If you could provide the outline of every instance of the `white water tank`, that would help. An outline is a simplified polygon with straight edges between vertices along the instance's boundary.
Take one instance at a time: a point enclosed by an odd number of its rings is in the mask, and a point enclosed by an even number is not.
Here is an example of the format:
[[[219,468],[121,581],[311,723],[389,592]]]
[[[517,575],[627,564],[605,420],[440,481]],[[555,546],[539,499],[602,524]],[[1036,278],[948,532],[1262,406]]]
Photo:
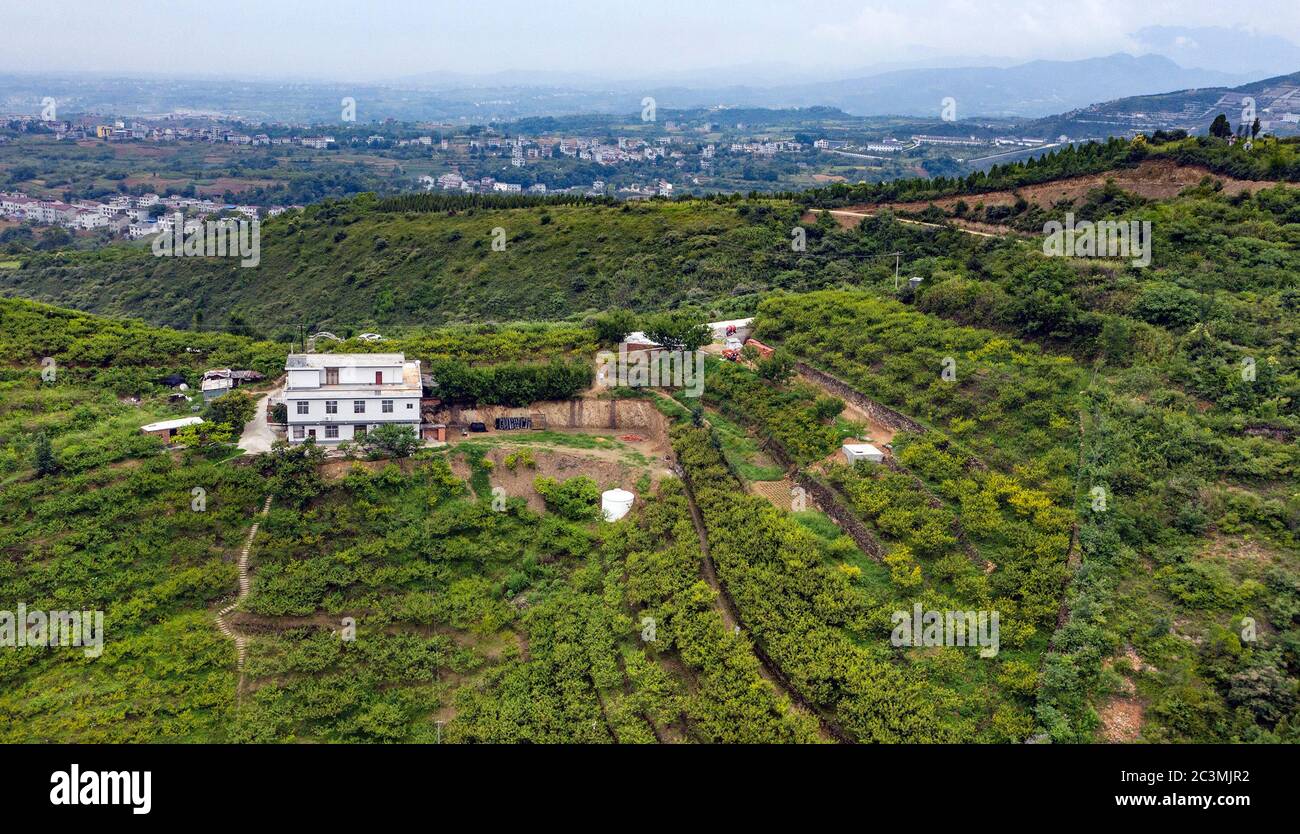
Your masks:
[[[623,489],[615,488],[602,493],[602,512],[606,521],[613,522],[622,518],[630,511],[635,498],[634,494]]]

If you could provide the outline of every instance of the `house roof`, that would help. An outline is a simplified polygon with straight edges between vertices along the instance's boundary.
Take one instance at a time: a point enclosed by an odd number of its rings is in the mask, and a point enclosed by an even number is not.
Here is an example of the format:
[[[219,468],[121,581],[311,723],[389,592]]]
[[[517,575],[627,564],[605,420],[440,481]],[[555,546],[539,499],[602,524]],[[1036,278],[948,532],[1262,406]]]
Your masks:
[[[319,369],[327,367],[385,367],[405,364],[404,354],[398,353],[314,353],[312,354],[289,354],[286,361],[286,370],[301,369]]]
[[[633,344],[642,345],[661,346],[656,342],[651,339],[642,331],[634,331],[625,335],[623,342],[626,344]]]
[[[175,429],[203,423],[203,418],[196,416],[189,416],[147,424],[141,427],[141,430],[148,432]]]
[[[857,455],[884,455],[878,448],[871,444],[864,444],[844,444],[842,448],[851,453]]]

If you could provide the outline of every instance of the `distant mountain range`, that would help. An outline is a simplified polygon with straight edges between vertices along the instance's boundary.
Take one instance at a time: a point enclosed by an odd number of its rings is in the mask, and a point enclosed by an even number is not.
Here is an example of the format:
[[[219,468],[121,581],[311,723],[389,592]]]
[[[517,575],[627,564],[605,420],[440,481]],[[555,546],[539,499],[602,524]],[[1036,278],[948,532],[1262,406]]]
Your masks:
[[[1167,58],[1156,55],[1133,56],[1119,53],[1110,56],[1074,61],[1035,61],[1008,67],[975,66],[946,68],[905,69],[836,81],[758,88],[737,86],[715,89],[664,89],[648,91],[664,107],[687,107],[721,104],[775,107],[833,106],[853,115],[938,116],[944,98],[954,98],[958,117],[1039,117],[1110,99],[1204,86],[1229,86],[1253,80],[1252,76],[1182,67]]]
[[[1022,127],[1027,136],[1094,136],[1160,129],[1184,129],[1194,133],[1204,133],[1215,116],[1222,112],[1235,127],[1240,123],[1253,100],[1253,111],[1260,119],[1263,130],[1280,135],[1294,135],[1300,127],[1300,71],[1231,87],[1215,86],[1184,89],[1161,94],[1133,96],[1095,103],[1031,122]]]
[[[394,81],[394,85],[430,89],[444,99],[518,101],[548,85],[581,112],[633,112],[644,96],[654,97],[659,107],[687,109],[714,106],[779,108],[833,106],[855,116],[938,116],[945,97],[955,99],[958,117],[1040,117],[1115,98],[1207,86],[1230,86],[1252,80],[1257,76],[1183,67],[1160,55],[1116,55],[1073,61],[1036,61],[1009,66],[988,65],[997,59],[978,59],[983,63],[961,66],[910,68],[883,67],[867,68],[862,75],[834,80],[801,80],[796,83],[763,83],[779,75],[773,66],[756,67],[747,83],[710,83],[698,73],[685,74],[677,84],[664,80],[599,82],[589,78],[538,76],[529,85],[525,74],[514,72],[476,78],[427,74]],[[732,68],[718,71],[719,80],[740,75]],[[804,69],[788,73],[794,79],[809,73]]]
[[[639,112],[644,96],[653,97],[660,108],[690,109],[715,106],[780,108],[830,106],[856,116],[938,117],[945,98],[955,99],[957,118],[998,117],[1038,118],[1121,98],[1205,87],[1231,87],[1259,77],[1212,70],[1184,68],[1165,56],[1119,54],[1074,61],[1036,61],[1009,66],[989,66],[994,59],[976,58],[977,64],[959,67],[867,68],[869,74],[836,80],[807,81],[810,70],[789,71],[794,84],[762,83],[783,76],[778,65],[717,71],[718,85],[700,84],[699,73],[683,73],[681,80],[634,81],[512,72],[476,77],[430,74],[370,85],[335,83],[161,79],[94,76],[0,75],[0,111],[38,113],[43,96],[56,96],[64,113],[95,111],[123,115],[162,113],[180,107],[230,114],[250,121],[327,122],[337,119],[340,96],[355,97],[361,122],[389,118],[405,121],[446,120],[480,123],[529,117],[594,113],[621,114]],[[725,81],[752,75],[753,83],[738,84]]]

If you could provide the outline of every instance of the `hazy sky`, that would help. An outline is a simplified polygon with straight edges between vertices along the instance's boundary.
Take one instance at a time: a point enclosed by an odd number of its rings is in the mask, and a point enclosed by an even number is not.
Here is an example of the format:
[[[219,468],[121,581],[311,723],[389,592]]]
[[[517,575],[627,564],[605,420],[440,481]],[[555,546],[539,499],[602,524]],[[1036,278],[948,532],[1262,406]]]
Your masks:
[[[863,0],[778,1],[758,0],[484,0],[478,3],[455,0],[134,0],[0,0],[0,67],[7,70],[289,76],[364,81],[437,71],[480,73],[511,69],[593,72],[624,78],[750,63],[786,63],[832,71],[890,61],[929,60],[941,55],[986,55],[1017,59],[1090,57],[1119,51],[1142,52],[1130,33],[1149,25],[1243,27],[1300,42],[1300,3],[1290,0],[1231,3],[1220,0]]]

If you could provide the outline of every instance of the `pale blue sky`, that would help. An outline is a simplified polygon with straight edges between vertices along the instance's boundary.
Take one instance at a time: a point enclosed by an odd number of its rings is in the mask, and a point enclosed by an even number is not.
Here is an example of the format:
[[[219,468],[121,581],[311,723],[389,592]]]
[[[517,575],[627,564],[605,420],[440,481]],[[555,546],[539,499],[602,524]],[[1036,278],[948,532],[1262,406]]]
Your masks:
[[[625,78],[754,63],[785,63],[829,73],[883,62],[927,60],[946,55],[1004,57],[1014,59],[1090,57],[1120,51],[1146,51],[1130,35],[1146,25],[1244,27],[1300,41],[1300,3],[1290,0],[1229,3],[1218,0],[891,0],[818,0],[812,3],[760,0],[600,0],[479,0],[164,0],[0,0],[4,8],[0,69],[38,71],[159,72],[303,77],[363,81],[442,71],[481,73],[517,69],[594,73]]]

